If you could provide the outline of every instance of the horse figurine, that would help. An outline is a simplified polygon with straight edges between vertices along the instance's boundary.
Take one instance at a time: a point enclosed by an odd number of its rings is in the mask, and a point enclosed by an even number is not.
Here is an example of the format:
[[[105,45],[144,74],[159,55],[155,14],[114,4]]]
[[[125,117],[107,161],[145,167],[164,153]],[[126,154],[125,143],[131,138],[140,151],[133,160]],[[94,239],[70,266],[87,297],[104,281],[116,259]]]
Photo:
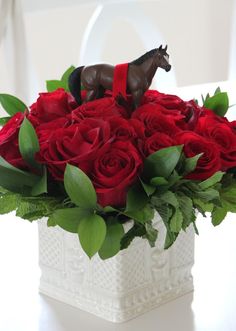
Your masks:
[[[167,53],[167,45],[164,49],[162,46],[151,50],[132,62],[128,63],[127,79],[125,87],[127,94],[131,94],[133,98],[133,103],[134,109],[139,106],[142,96],[151,84],[153,78],[158,67],[163,68],[166,72],[170,71],[171,67],[169,63],[169,56]],[[81,96],[81,84],[87,92],[86,94],[85,103],[104,96],[105,90],[112,90],[113,86],[114,72],[116,67],[108,64],[97,64],[95,65],[78,67],[72,72],[69,78],[69,88],[72,94],[79,105],[82,103]]]

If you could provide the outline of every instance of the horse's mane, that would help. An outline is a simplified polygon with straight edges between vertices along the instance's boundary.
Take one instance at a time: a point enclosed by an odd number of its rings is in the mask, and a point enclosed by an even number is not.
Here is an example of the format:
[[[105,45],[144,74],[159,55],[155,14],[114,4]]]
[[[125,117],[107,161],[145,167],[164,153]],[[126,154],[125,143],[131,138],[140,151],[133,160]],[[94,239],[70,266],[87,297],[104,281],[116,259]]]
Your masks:
[[[154,55],[158,50],[158,48],[154,48],[156,49],[153,49],[147,52],[135,60],[131,62],[130,63],[130,64],[139,65],[141,64],[148,59]]]

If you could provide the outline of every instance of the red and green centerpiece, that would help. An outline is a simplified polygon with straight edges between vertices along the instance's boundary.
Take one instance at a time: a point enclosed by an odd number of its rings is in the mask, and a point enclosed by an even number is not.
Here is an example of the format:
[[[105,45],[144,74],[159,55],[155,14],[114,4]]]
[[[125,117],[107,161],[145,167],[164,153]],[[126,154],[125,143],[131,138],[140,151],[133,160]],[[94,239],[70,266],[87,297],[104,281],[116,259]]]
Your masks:
[[[8,94],[0,94],[0,103],[9,116],[0,119],[2,127],[0,134],[0,214],[16,210],[16,216],[32,221],[47,217],[49,226],[59,226],[65,230],[77,234],[83,249],[90,258],[97,252],[103,260],[115,255],[121,250],[127,248],[133,239],[138,236],[148,240],[151,246],[155,245],[158,234],[152,223],[155,212],[159,213],[166,228],[165,248],[169,248],[175,241],[180,231],[184,231],[192,225],[198,233],[195,221],[197,212],[204,214],[210,212],[213,225],[219,225],[228,212],[236,212],[236,181],[235,177],[236,161],[236,123],[228,121],[225,115],[229,106],[227,94],[217,89],[212,97],[207,95],[201,107],[196,100],[184,101],[179,97],[144,88],[139,94],[127,84],[127,96],[121,96],[125,89],[116,85],[116,95],[104,87],[102,96],[87,90],[77,91],[75,85],[68,87],[68,77],[75,75],[76,69],[72,66],[64,74],[60,80],[47,82],[48,92],[40,93],[35,103],[28,108],[22,101]],[[129,71],[134,66],[138,67],[151,57],[146,56],[125,68]],[[159,61],[161,56],[167,61],[168,57],[165,49],[159,49]],[[113,74],[122,77],[127,73],[121,65],[120,72]],[[129,231],[124,232],[124,223],[132,221]],[[71,84],[79,81],[77,76]]]

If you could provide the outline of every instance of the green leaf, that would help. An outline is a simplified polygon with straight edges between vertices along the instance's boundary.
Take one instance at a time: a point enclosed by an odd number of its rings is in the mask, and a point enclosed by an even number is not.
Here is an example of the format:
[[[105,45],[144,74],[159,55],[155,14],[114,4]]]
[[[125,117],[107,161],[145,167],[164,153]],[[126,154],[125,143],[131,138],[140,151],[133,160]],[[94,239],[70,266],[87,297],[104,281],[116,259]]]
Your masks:
[[[182,227],[183,219],[183,215],[179,208],[177,209],[176,209],[170,221],[170,229],[172,232],[179,233]]]
[[[47,193],[47,170],[45,166],[43,168],[43,174],[35,184],[32,188],[31,193],[32,196],[37,196],[44,193]]]
[[[43,216],[45,216],[44,214],[42,215],[43,206],[41,204],[33,203],[32,202],[27,200],[28,199],[22,199],[19,204],[18,208],[16,210],[16,216],[26,219],[30,221],[36,220]]]
[[[0,214],[6,214],[12,211],[16,210],[17,207],[20,199],[18,194],[15,194],[10,192],[8,193],[2,194],[0,197]]]
[[[221,93],[221,91],[220,87],[217,87],[214,93],[214,95],[219,94],[217,93]]]
[[[115,208],[111,206],[106,206],[103,208],[104,212],[109,213],[114,212],[118,212],[120,211]]]
[[[182,226],[184,230],[188,227],[195,218],[195,214],[194,212],[192,199],[187,196],[183,194],[178,194],[177,197],[179,204],[179,206],[183,216],[183,224]]]
[[[132,219],[136,220],[137,222],[144,223],[153,219],[154,215],[154,210],[148,203],[144,208],[136,210],[128,211],[123,212],[123,214],[131,218]]]
[[[50,215],[47,221],[47,226],[49,227],[53,227],[57,225],[56,223],[56,219],[52,216],[54,215]]]
[[[40,149],[40,148],[37,135],[33,126],[27,118],[24,118],[19,131],[19,136],[18,138],[19,142],[19,146],[20,152],[23,158],[28,164],[37,169],[41,169],[41,167],[35,160],[35,155]]]
[[[8,117],[4,117],[0,118],[0,126],[4,126],[11,118],[10,116]]]
[[[60,80],[50,80],[46,81],[46,87],[48,92],[52,92],[58,89],[58,88],[62,88],[66,90],[67,86],[66,86],[65,82],[64,82]]]
[[[174,233],[167,229],[165,241],[164,245],[164,249],[168,249],[169,248],[173,245],[177,238],[179,233]]]
[[[61,209],[55,210],[49,219],[50,219],[50,223],[54,223],[58,225],[65,230],[72,233],[78,233],[78,228],[80,220],[89,216],[89,212],[80,208],[64,208],[66,209]]]
[[[227,210],[226,209],[221,207],[215,206],[212,212],[212,224],[215,226],[219,225],[224,219],[225,218],[227,214]]]
[[[220,192],[220,200],[223,206],[227,211],[236,213],[236,186],[234,182],[231,183],[231,184],[223,188]]]
[[[144,182],[141,178],[139,178],[140,182],[144,189],[144,190],[148,196],[152,195],[155,191],[156,189],[157,188],[153,186]]]
[[[175,168],[180,158],[183,146],[182,145],[180,146],[173,146],[161,149],[147,157],[144,162],[144,175],[146,178],[161,177],[168,178],[172,172]]]
[[[141,237],[145,235],[146,234],[146,230],[144,225],[139,223],[134,223],[133,227],[126,233],[125,234],[121,240],[121,250],[124,249],[126,249],[131,243],[135,237]]]
[[[70,198],[72,202],[76,204],[78,206],[83,208],[87,208],[96,209],[97,205],[97,199],[95,190],[92,183],[89,178],[82,170],[77,167],[67,164],[64,176],[64,183],[66,191]]]
[[[202,210],[200,211],[204,213],[207,212],[212,212],[213,208],[213,203],[211,203],[195,198],[193,200],[194,205],[196,208]]]
[[[145,192],[140,182],[138,182],[132,186],[129,190],[127,194],[126,211],[135,211],[144,208],[148,201],[148,197]]]
[[[80,242],[83,249],[88,256],[90,258],[99,251],[105,239],[106,235],[106,225],[104,220],[101,216],[94,214],[93,214],[81,219],[79,224],[78,231]]]
[[[203,181],[200,184],[199,182],[199,186],[202,190],[209,189],[207,188],[211,187],[217,183],[220,182],[224,174],[224,172],[219,171],[217,172],[213,175],[207,179]]]
[[[205,107],[212,110],[213,112],[219,116],[224,116],[226,113],[229,107],[229,101],[228,96],[226,92],[219,92],[213,96],[206,99],[204,103],[204,107]]]
[[[153,185],[156,186],[167,185],[168,183],[168,181],[163,177],[156,177],[152,178],[150,182],[152,186]]]
[[[168,204],[174,206],[172,207],[178,208],[179,206],[179,202],[176,196],[176,194],[170,191],[166,191],[166,192],[160,195],[160,199],[164,202]]]
[[[27,109],[27,107],[22,101],[15,97],[11,95],[7,94],[0,94],[0,103],[5,111],[11,116],[15,115],[18,112],[25,112]]]
[[[107,224],[107,230],[105,239],[98,253],[99,253],[100,258],[104,260],[109,258],[115,255],[119,252],[121,239],[122,238],[124,234],[124,230],[123,225],[119,223],[109,222]]]
[[[0,156],[0,185],[6,189],[15,192],[22,192],[22,191],[25,185],[26,186],[33,187],[38,181],[40,177],[30,173],[26,172],[23,171],[13,166],[6,161]]]
[[[64,73],[61,78],[61,80],[65,85],[65,90],[69,92],[68,81],[70,74],[75,70],[75,66],[70,66]]]
[[[199,159],[202,155],[204,153],[199,153],[201,154],[195,155],[195,156],[190,158],[186,158],[184,162],[184,174],[187,174],[195,170],[195,169],[197,165],[197,163]]]
[[[155,244],[157,239],[158,233],[157,229],[154,228],[152,224],[152,222],[146,222],[145,225],[146,230],[146,234],[143,237],[147,239],[149,243],[150,247],[155,247]]]
[[[211,201],[215,199],[219,199],[219,192],[217,190],[210,188],[204,191],[200,191],[195,193],[196,197],[200,198],[206,201],[206,202]]]

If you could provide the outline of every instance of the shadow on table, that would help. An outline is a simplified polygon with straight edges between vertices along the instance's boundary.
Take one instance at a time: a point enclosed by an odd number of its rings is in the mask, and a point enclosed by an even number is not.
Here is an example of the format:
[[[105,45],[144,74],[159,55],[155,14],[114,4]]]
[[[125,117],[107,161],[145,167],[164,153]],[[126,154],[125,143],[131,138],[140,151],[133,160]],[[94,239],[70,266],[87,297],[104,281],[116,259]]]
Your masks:
[[[139,331],[143,330],[150,331],[170,331],[174,330],[189,331],[194,331],[194,322],[193,313],[191,306],[193,299],[193,292],[171,302],[142,315],[139,317],[124,323],[118,324],[112,323],[99,318],[89,313],[84,312],[78,309],[55,300],[43,295],[40,296],[41,304],[41,310],[39,318],[39,327],[38,331],[95,331],[133,331],[131,330]]]

